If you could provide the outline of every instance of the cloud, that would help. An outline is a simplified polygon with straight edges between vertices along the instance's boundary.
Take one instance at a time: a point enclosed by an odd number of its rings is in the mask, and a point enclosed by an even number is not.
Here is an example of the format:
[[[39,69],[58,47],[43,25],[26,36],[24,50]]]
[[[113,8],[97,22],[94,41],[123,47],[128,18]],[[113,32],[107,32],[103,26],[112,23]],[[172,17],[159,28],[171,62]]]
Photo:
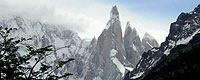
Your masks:
[[[106,20],[108,16],[107,15],[111,6],[107,5],[100,4],[92,1],[93,0],[79,0],[81,1],[73,0],[0,0],[0,12],[1,10],[0,16],[14,16],[12,15],[20,16],[33,19],[40,20],[40,21],[55,24],[59,24],[63,25],[67,28],[78,32],[83,38],[88,37],[90,37],[99,36],[105,25],[107,20]]]
[[[83,38],[91,38],[95,36],[98,37],[101,33],[105,27],[110,15],[110,10],[113,4],[114,3],[107,3],[98,1],[90,0],[0,0],[0,11],[1,11],[0,15],[3,16],[18,15],[23,17],[30,18],[42,21],[43,22],[55,24],[59,24],[63,25],[67,28],[75,31],[79,33],[79,35]],[[120,5],[120,3],[117,3],[118,8],[120,13],[121,24],[123,32],[125,28],[127,20],[128,21],[130,21],[132,26],[136,28],[137,29],[140,36],[142,37],[145,32],[147,32],[153,35],[159,42],[164,41],[169,29],[169,23],[165,19],[157,18],[156,19],[152,18],[152,19],[144,17],[140,14],[137,14],[137,12],[132,11],[129,9],[124,5]]]

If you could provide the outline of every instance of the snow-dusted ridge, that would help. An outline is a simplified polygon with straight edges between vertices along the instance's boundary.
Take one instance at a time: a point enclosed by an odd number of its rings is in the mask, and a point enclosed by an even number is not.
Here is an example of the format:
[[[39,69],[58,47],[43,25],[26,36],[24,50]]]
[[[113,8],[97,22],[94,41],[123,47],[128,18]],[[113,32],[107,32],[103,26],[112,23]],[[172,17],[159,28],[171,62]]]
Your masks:
[[[148,51],[143,54],[141,59],[134,70],[128,74],[127,73],[127,78],[125,78],[125,80],[129,80],[132,77],[137,76],[134,74],[139,74],[140,72],[144,72],[144,76],[157,64],[162,60],[169,56],[171,51],[171,50],[175,48],[177,46],[183,44],[187,44],[192,40],[195,35],[200,33],[200,14],[200,4],[199,6],[195,8],[192,12],[188,13],[181,13],[178,17],[177,21],[172,23],[170,26],[170,29],[169,34],[166,38],[166,40],[162,43],[161,43],[160,47],[155,47]],[[145,39],[143,37],[143,40],[148,42],[149,38],[150,39],[152,38],[147,35]],[[145,44],[147,45],[147,43],[142,43]]]

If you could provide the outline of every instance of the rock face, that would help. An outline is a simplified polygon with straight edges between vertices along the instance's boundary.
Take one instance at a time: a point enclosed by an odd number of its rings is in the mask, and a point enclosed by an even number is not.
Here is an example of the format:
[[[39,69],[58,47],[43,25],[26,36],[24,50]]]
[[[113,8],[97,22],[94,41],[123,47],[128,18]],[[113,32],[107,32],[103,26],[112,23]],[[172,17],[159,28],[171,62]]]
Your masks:
[[[123,44],[122,32],[121,28],[121,24],[119,20],[119,13],[116,6],[113,6],[112,10],[111,11],[111,16],[109,21],[108,22],[106,27],[98,38],[96,51],[93,52],[94,56],[92,56],[92,63],[95,65],[90,67],[94,68],[94,71],[92,70],[91,69],[89,73],[88,71],[88,76],[84,79],[89,80],[91,80],[99,77],[103,80],[118,80],[122,79],[122,75],[123,77],[125,73],[125,69],[124,66],[127,65],[132,65],[126,60],[126,56]],[[113,53],[113,51],[115,52],[117,53]]]
[[[144,52],[149,50],[154,47],[158,47],[159,46],[158,43],[150,34],[146,33],[145,34],[141,41],[139,36],[135,28],[132,29],[130,24],[131,23],[127,22],[126,28],[124,36],[124,45],[126,53],[126,59],[134,65],[134,68],[140,59],[141,57],[141,56]]]
[[[127,22],[126,28],[124,36],[124,45],[126,53],[126,59],[130,62],[131,62],[135,67],[141,57],[141,53],[145,52],[144,51],[142,44],[142,43],[138,34],[135,28],[132,29],[129,22]]]
[[[115,19],[119,20],[119,14],[116,4],[114,7],[113,5],[110,15],[110,19]]]
[[[170,27],[170,31],[169,34],[166,39],[165,42],[161,43],[161,45],[162,46],[153,48],[147,52],[146,52],[143,54],[141,59],[134,70],[126,75],[126,76],[125,80],[132,79],[130,78],[135,79],[139,77],[148,73],[155,65],[161,61],[166,57],[169,55],[171,50],[178,45],[183,44],[188,44],[188,43],[196,34],[200,32],[200,5],[194,9],[195,10],[190,13],[181,13],[178,18],[176,22],[172,23]]]

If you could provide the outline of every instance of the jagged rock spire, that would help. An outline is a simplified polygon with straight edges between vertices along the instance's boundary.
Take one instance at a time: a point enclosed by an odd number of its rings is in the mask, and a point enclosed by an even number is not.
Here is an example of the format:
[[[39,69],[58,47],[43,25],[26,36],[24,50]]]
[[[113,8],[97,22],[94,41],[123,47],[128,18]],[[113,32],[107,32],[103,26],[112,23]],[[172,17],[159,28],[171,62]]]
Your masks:
[[[128,21],[127,20],[125,32],[128,31],[130,31],[130,29],[135,36],[139,36],[136,29],[135,28],[134,26],[132,29],[130,22]]]
[[[126,25],[126,29],[131,26],[129,20]]]
[[[111,10],[110,17],[112,19],[119,19],[119,13],[116,5],[114,5]]]
[[[134,67],[135,67],[139,60],[141,55],[139,54],[143,53],[140,38],[137,34],[137,32],[135,28],[133,30],[130,23],[129,20],[126,25],[126,28],[124,36],[124,45],[126,53],[126,59],[134,65]]]

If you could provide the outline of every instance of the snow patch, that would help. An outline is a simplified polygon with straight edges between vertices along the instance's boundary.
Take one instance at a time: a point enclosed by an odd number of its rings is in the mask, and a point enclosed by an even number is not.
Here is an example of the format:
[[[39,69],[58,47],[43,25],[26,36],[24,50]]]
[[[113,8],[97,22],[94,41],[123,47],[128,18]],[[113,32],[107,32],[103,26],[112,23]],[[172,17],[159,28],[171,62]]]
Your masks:
[[[145,72],[141,72],[136,74],[132,77],[131,78],[131,79],[135,79],[141,77],[144,73]]]
[[[125,73],[125,69],[121,62],[120,62],[116,57],[112,59],[113,63],[115,64],[122,74],[123,77]]]
[[[197,33],[200,33],[200,29],[199,29],[195,31],[191,36],[186,38],[187,39],[182,38],[177,41],[176,44],[177,45],[183,44],[187,44]]]
[[[152,48],[154,49],[150,50],[153,52],[157,52],[159,49]]]
[[[179,26],[179,24],[175,24],[175,26]]]
[[[165,50],[164,54],[167,55],[171,54],[170,53],[170,50],[172,49],[169,49]]]
[[[155,66],[158,61],[160,61],[160,59],[159,57],[156,61],[154,58],[151,62],[151,66],[149,66],[149,70],[150,69],[154,66]]]
[[[135,68],[139,68],[141,63],[143,60],[143,58],[141,58],[139,62],[137,67]]]
[[[177,38],[177,35],[175,35],[174,38]]]
[[[98,77],[96,77],[92,80],[102,80],[102,78]]]
[[[130,71],[133,71],[134,68],[130,67],[126,67],[124,68]]]
[[[110,57],[112,57],[110,58],[115,57],[115,55],[119,52],[114,49],[113,48],[110,52]]]
[[[143,56],[139,56],[139,59],[143,58],[141,57]]]
[[[153,47],[149,42],[146,42],[152,49]]]
[[[168,49],[165,50],[164,53],[164,54],[168,56],[169,55],[172,48],[174,48],[175,45],[175,41],[169,40],[169,42]],[[167,46],[165,47],[167,48]]]
[[[125,69],[124,65],[114,56],[119,52],[117,50],[113,49],[110,51],[110,55],[111,59],[113,62],[117,67],[122,74],[123,77],[125,74]]]
[[[137,51],[137,49],[135,45],[133,43],[133,46],[132,46],[135,51]]]

